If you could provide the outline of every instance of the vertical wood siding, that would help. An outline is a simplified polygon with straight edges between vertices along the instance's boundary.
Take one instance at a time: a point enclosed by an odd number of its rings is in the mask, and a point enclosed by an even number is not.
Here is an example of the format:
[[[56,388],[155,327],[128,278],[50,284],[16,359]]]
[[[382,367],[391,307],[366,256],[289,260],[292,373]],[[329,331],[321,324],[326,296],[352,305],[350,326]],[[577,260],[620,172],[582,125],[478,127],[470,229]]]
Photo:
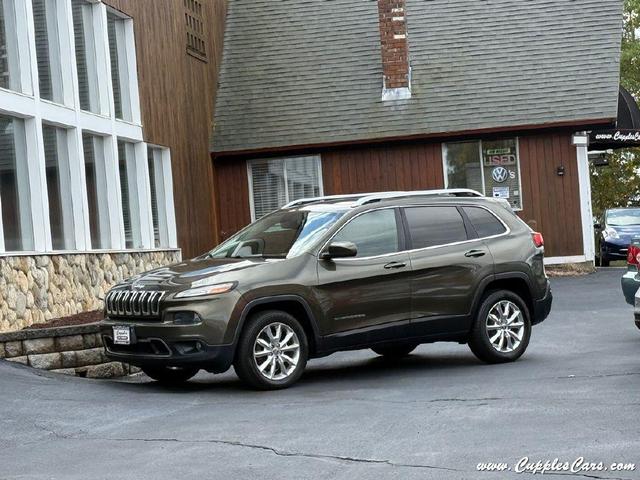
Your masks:
[[[322,162],[324,191],[326,195],[394,190],[418,190],[444,188],[441,144],[437,143],[423,144],[411,144],[367,147],[355,149],[345,149],[329,151],[322,154]]]
[[[187,31],[183,0],[104,0],[107,4],[133,18],[135,35],[142,117],[145,141],[171,148],[178,242],[186,259],[212,247],[218,241],[214,203],[214,175],[209,153],[209,140],[212,124],[218,70],[221,63],[226,5],[226,0],[209,0],[202,2],[208,54],[207,63],[187,54]]]
[[[521,137],[519,142],[524,211],[520,212],[520,217],[534,228],[542,233],[545,239],[545,253],[547,257],[580,255],[584,254],[581,219],[576,147],[571,145],[571,133],[558,133],[542,135]],[[565,167],[565,176],[557,176],[557,169],[560,165]]]
[[[521,177],[524,210],[518,214],[525,222],[544,234],[547,257],[583,255],[576,149],[571,143],[571,133],[554,133],[519,137]],[[324,191],[325,195],[397,190],[419,190],[444,188],[444,179],[441,143],[408,143],[399,145],[377,145],[327,150],[321,153]],[[246,161],[242,159],[219,160],[216,163],[218,200],[217,204],[221,238],[226,238],[250,222],[249,198]],[[562,178],[556,174],[557,166],[565,166],[565,174]]]

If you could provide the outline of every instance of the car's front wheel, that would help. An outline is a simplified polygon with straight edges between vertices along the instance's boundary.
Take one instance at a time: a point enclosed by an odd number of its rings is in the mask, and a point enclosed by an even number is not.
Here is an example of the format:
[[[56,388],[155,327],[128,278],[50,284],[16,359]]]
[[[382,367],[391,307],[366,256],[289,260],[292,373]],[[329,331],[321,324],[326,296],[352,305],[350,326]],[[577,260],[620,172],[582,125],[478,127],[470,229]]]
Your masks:
[[[287,388],[298,380],[304,371],[308,357],[308,341],[304,330],[296,318],[286,312],[273,310],[261,312],[250,318],[246,327],[243,331],[237,347],[234,363],[235,370],[240,379],[252,388],[268,390]]]
[[[515,361],[524,353],[530,340],[531,330],[530,313],[524,301],[516,293],[505,290],[499,290],[488,293],[483,299],[477,314],[469,340],[469,346],[473,353],[481,360],[488,363],[501,363]]]
[[[187,381],[197,374],[199,370],[198,368],[182,367],[141,367],[143,372],[152,379],[164,384],[175,385],[183,383]]]

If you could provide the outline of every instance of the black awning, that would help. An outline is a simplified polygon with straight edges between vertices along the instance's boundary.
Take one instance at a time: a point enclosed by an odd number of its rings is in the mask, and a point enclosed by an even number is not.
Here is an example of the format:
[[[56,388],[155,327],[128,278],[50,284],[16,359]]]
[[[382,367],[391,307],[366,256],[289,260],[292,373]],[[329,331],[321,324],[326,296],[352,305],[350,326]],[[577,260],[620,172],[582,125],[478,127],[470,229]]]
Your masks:
[[[640,146],[640,109],[634,98],[624,87],[620,86],[616,129],[594,130],[590,132],[589,139],[589,148],[592,150],[601,150],[627,148]]]

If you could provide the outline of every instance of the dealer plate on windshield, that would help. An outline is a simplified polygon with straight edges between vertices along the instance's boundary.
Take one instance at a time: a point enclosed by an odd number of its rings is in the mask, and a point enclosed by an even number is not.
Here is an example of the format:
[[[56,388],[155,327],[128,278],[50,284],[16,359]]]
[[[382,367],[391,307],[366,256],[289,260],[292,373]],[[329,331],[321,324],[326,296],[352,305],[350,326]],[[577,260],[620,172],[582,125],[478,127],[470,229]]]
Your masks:
[[[131,327],[127,326],[113,326],[113,340],[114,344],[119,345],[130,345],[132,342],[132,331]]]

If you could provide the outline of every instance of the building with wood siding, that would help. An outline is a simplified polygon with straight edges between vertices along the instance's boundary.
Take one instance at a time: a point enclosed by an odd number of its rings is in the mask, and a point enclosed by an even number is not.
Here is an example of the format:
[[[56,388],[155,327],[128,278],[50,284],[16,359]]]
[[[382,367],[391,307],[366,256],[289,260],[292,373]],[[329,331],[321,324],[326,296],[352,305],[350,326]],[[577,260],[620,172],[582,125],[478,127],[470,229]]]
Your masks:
[[[0,0],[0,331],[16,329],[53,318],[102,307],[101,298],[114,283],[139,272],[205,251],[216,243],[216,222],[213,191],[214,177],[208,147],[226,14],[225,0]]]
[[[622,15],[622,0],[549,1],[381,0],[375,2],[295,0],[230,0],[211,148],[216,174],[217,222],[222,239],[258,217],[300,196],[392,190],[469,187],[488,195],[507,198],[521,218],[545,235],[548,263],[587,262],[594,258],[586,131],[616,124]]]

